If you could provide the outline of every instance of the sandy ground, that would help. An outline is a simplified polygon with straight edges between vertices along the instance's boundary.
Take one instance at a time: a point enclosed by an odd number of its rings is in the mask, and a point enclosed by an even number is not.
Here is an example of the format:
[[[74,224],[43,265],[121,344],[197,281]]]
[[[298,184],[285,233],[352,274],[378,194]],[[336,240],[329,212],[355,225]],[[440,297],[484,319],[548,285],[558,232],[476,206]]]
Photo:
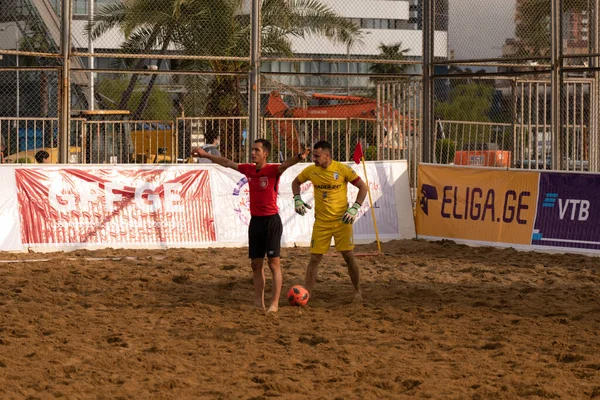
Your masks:
[[[227,249],[148,251],[127,250],[79,251],[68,253],[0,254],[0,260],[51,259],[47,261],[0,263],[0,399],[98,398],[113,399],[259,399],[275,397],[286,399],[366,399],[385,398],[484,399],[545,398],[578,399],[600,398],[600,259],[574,255],[553,255],[461,246],[451,242],[398,241],[384,244],[385,255],[359,257],[364,285],[364,303],[351,305],[352,289],[341,257],[326,256],[314,297],[305,308],[290,307],[283,298],[277,317],[252,310],[252,280],[245,249]],[[302,282],[309,250],[302,248],[283,250],[284,290]]]

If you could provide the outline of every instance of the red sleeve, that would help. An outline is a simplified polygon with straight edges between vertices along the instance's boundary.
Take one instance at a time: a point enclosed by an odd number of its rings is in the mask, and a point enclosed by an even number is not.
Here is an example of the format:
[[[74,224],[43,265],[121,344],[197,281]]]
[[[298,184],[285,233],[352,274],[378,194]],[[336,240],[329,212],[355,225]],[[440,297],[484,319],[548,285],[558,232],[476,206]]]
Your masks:
[[[269,164],[266,166],[270,169],[266,170],[268,171],[268,175],[271,176],[276,177],[280,175],[279,172],[279,165],[281,164]]]
[[[244,175],[246,175],[252,171],[252,168],[255,168],[254,164],[238,164],[238,171]]]

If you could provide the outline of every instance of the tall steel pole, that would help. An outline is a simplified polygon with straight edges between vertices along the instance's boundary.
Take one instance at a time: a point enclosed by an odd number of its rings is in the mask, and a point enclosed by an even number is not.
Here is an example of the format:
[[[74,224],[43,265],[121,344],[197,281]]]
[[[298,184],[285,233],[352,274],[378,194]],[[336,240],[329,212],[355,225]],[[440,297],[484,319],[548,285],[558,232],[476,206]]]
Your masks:
[[[563,150],[562,147],[562,110],[561,104],[562,98],[563,72],[562,23],[561,25],[562,6],[562,0],[552,0],[551,3],[551,107],[552,150],[552,169],[560,169],[569,166],[565,159],[565,165],[561,167]]]
[[[95,67],[94,62],[94,57],[90,55],[88,58],[88,67],[90,68],[89,83],[89,109],[94,111],[95,107],[95,74],[93,71]],[[89,25],[93,27],[95,8],[94,10],[94,6],[95,0],[89,0]],[[88,37],[88,53],[93,54],[94,50],[94,46],[92,37],[90,34]]]
[[[260,96],[260,80],[261,50],[260,45],[261,25],[260,16],[261,0],[252,0],[251,11],[251,22],[252,26],[251,37],[251,62],[250,83],[249,114],[249,122],[248,139],[247,143],[249,149],[253,142],[258,138],[259,132]],[[247,156],[250,154],[246,151]]]
[[[59,127],[59,163],[68,163],[68,153],[70,126],[70,77],[71,29],[71,20],[72,0],[62,0],[61,19],[61,51],[63,64],[62,68],[61,79],[60,106],[59,110],[60,114]]]
[[[433,54],[434,10],[433,1],[429,0],[422,1],[423,9],[423,24],[422,28],[423,40],[423,52],[422,83],[423,87],[422,94],[422,135],[423,139],[422,150],[422,162],[430,162],[433,160],[432,153],[432,148],[434,135],[432,135],[433,91]]]
[[[594,78],[594,82],[590,91],[591,118],[590,119],[591,126],[590,133],[590,147],[589,151],[590,157],[589,164],[590,162],[589,170],[595,172],[600,170],[599,159],[600,139],[598,129],[599,125],[598,114],[600,105],[599,98],[599,93],[600,71],[595,70],[593,74]],[[590,52],[596,54],[600,53],[600,9],[600,0],[594,0],[592,18],[593,28],[590,36],[592,40]],[[597,68],[600,66],[599,58],[596,56],[590,60],[590,66]]]
[[[17,118],[20,117],[20,83],[19,58],[19,54],[16,54],[16,65],[17,69],[16,74],[16,114]],[[19,29],[15,22],[14,31],[15,29],[15,50],[19,52]]]

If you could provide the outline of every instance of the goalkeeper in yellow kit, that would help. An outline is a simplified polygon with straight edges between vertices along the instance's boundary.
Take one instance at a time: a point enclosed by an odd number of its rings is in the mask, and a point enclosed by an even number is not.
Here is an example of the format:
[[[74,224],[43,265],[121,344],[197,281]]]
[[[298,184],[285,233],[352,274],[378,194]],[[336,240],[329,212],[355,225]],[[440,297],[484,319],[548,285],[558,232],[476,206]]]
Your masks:
[[[359,210],[367,194],[367,187],[363,180],[348,166],[332,159],[331,146],[327,141],[318,141],[313,148],[313,158],[314,164],[304,169],[292,182],[292,190],[294,195],[295,211],[301,215],[305,215],[310,206],[301,199],[300,192],[301,184],[307,181],[311,181],[314,187],[315,209],[315,221],[312,234],[310,250],[311,254],[306,273],[306,288],[313,298],[313,290],[317,277],[317,269],[324,255],[329,249],[333,236],[336,250],[341,253],[347,265],[349,274],[355,290],[354,298],[359,302],[362,298],[360,283],[360,273],[353,252],[354,246],[352,225],[355,221]],[[347,192],[348,181],[360,190],[352,207],[348,203]]]

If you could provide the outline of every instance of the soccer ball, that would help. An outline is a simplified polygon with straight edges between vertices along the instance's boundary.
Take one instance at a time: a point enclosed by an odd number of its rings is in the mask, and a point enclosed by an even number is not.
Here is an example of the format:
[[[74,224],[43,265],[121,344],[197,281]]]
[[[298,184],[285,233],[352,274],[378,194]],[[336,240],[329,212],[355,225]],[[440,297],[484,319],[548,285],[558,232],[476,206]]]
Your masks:
[[[299,285],[294,285],[296,286],[291,287],[287,294],[287,297],[290,304],[294,306],[302,306],[306,305],[309,299],[309,293],[303,286]]]

